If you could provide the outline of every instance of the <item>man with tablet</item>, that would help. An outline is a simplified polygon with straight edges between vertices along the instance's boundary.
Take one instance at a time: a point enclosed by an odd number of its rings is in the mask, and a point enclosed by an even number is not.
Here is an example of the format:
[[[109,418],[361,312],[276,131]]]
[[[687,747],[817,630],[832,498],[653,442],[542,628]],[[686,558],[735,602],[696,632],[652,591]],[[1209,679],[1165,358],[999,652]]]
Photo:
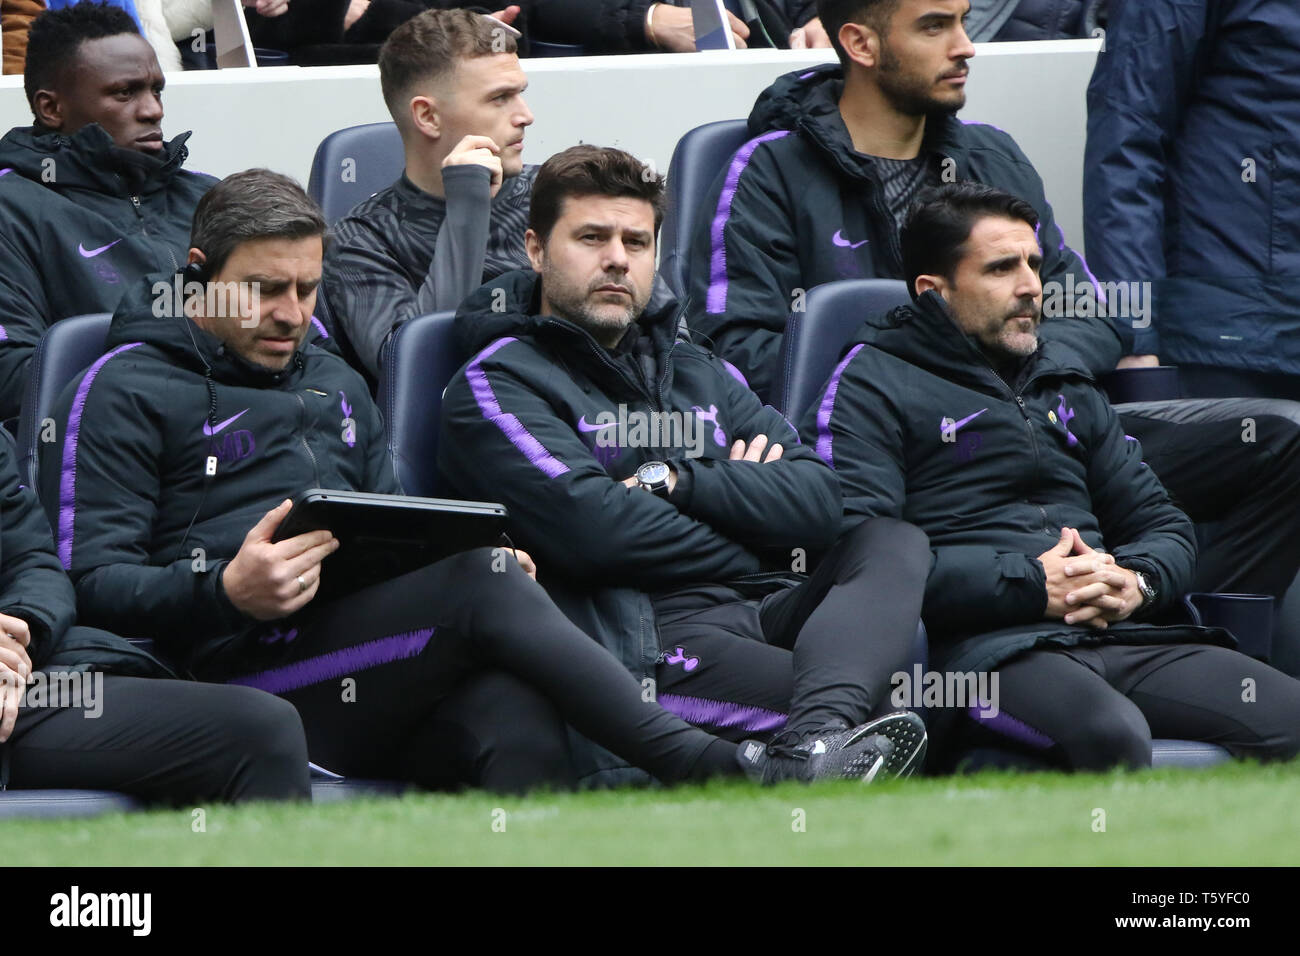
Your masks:
[[[40,478],[60,557],[73,578],[82,623],[155,639],[162,652],[203,679],[256,687],[287,698],[302,716],[312,759],[344,774],[406,779],[427,786],[443,785],[463,765],[471,782],[501,790],[565,781],[568,756],[564,723],[665,782],[741,773],[738,746],[693,727],[658,706],[617,660],[565,618],[534,580],[531,558],[500,548],[475,548],[330,600],[317,599],[339,541],[327,528],[275,539],[295,497],[311,487],[398,495],[380,415],[356,370],[305,340],[320,276],[325,225],[318,208],[294,181],[265,169],[229,176],[196,209],[187,269],[178,280],[154,283],[145,296],[126,299],[114,317],[105,354],[68,387],[54,415],[59,440],[45,447]],[[874,776],[894,754],[891,740],[864,726],[854,739],[788,760],[800,778]],[[504,689],[482,690],[501,671],[509,672]],[[447,706],[460,732],[445,732]]]

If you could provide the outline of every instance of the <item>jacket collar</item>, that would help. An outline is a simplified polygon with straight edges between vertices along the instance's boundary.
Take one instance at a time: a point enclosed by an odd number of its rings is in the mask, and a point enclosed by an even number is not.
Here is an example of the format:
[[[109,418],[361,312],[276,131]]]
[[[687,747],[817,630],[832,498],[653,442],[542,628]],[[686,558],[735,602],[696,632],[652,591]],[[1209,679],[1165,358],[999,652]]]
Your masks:
[[[1016,392],[1018,382],[1025,385],[1036,378],[1049,375],[1074,375],[1092,381],[1093,377],[1080,357],[1067,347],[1039,338],[1038,347],[1010,382],[995,368],[974,337],[965,333],[956,322],[943,298],[932,290],[923,294],[914,305],[898,306],[878,321],[868,321],[850,344],[865,343],[947,380],[987,390],[1001,391],[1002,384]]]
[[[814,145],[822,151],[833,165],[849,178],[879,182],[874,165],[865,155],[856,151],[838,108],[844,85],[842,68],[836,63],[790,73],[780,77],[760,95],[749,117],[750,134],[756,136],[772,130],[798,130]],[[962,124],[953,114],[942,113],[928,116],[921,148],[921,155],[934,154],[950,155],[962,149],[960,141]]]
[[[97,124],[91,123],[70,135],[36,126],[11,129],[0,141],[0,168],[10,167],[28,179],[40,182],[48,181],[50,168],[55,170],[55,183],[61,187],[71,186],[124,197],[154,192],[165,187],[181,170],[189,152],[185,144],[192,134],[187,131],[164,143],[161,155],[153,156],[117,146],[106,131]]]
[[[610,393],[641,393],[643,376],[635,367],[638,360],[634,351],[605,349],[585,330],[563,318],[540,315],[540,284],[533,270],[516,270],[502,275],[483,286],[465,300],[457,314],[455,332],[463,354],[474,356],[493,342],[505,337],[529,336],[544,347],[557,363],[579,370]],[[652,388],[667,389],[671,386],[672,372],[669,355],[679,336],[681,305],[669,298],[662,306],[641,316],[637,324],[650,339],[658,381]]]

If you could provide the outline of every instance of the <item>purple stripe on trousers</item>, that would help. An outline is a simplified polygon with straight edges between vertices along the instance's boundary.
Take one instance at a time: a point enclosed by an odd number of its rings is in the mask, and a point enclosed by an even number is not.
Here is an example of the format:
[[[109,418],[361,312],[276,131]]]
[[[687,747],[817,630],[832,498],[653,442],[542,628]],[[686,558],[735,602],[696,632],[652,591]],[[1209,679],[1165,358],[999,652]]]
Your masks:
[[[311,323],[316,329],[320,338],[324,339],[328,339],[329,335],[322,321],[313,315],[311,318]]]
[[[711,249],[710,284],[707,291],[706,310],[710,315],[725,312],[728,287],[724,233],[740,177],[756,149],[764,142],[781,138],[790,134],[788,130],[778,130],[766,133],[745,143],[734,156],[726,176],[711,229]]]
[[[13,171],[13,167],[7,167],[9,168],[0,169],[0,176],[3,176]]]
[[[1053,746],[1055,742],[1045,734],[1003,711],[991,716],[981,716],[981,710],[987,709],[987,705],[982,703],[968,707],[968,715],[983,727],[1035,749],[1047,749]]]
[[[780,730],[786,725],[788,715],[763,708],[690,696],[662,693],[656,698],[662,708],[691,724],[718,728],[737,728],[750,732],[764,732]]]
[[[549,477],[556,478],[571,470],[543,446],[513,414],[503,412],[482,366],[482,362],[504,346],[518,340],[513,337],[506,337],[496,341],[479,353],[466,369],[466,376],[476,401],[485,418],[497,425],[510,442],[526,456],[527,460]]]
[[[399,660],[415,657],[423,651],[435,632],[436,628],[426,628],[380,638],[276,668],[231,680],[227,683],[253,687],[274,694],[280,694]]]
[[[64,446],[60,484],[58,534],[58,555],[65,569],[70,571],[74,531],[76,496],[76,457],[81,421],[89,390],[102,367],[116,355],[144,344],[136,342],[121,345],[99,358],[87,371],[78,387],[70,410]]]
[[[8,340],[7,332],[2,325],[0,328],[0,341]]]
[[[833,437],[830,428],[830,422],[841,377],[847,366],[865,345],[859,344],[854,346],[834,370],[820,404],[817,416],[818,438],[816,448],[817,453],[830,467],[834,468],[832,443]]]

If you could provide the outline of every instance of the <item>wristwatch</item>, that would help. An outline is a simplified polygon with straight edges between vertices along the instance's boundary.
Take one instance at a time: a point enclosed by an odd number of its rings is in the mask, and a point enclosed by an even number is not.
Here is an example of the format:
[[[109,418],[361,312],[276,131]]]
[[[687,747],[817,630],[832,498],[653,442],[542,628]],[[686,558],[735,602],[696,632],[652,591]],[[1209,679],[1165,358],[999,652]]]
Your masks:
[[[1155,602],[1158,596],[1158,592],[1155,587],[1150,584],[1146,576],[1140,571],[1134,572],[1138,587],[1143,599],[1141,608],[1146,608]]]
[[[643,464],[636,470],[635,477],[638,485],[641,489],[666,498],[669,490],[669,479],[671,472],[670,466],[661,461],[652,461]]]

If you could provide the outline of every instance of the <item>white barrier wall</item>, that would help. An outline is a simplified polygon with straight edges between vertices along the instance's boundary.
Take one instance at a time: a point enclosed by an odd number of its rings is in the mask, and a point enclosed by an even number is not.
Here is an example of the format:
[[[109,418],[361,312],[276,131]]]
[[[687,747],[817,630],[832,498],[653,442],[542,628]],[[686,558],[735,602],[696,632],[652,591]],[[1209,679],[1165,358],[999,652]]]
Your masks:
[[[830,51],[752,51],[525,60],[530,86],[526,97],[537,119],[526,135],[524,159],[534,164],[579,141],[618,146],[665,170],[679,135],[708,121],[746,117],[757,94],[780,74],[834,59]],[[326,134],[341,127],[390,119],[380,96],[377,66],[240,69],[169,74],[165,98],[164,135],[194,129],[188,167],[221,176],[252,166],[266,166],[298,177],[305,185],[315,147]],[[964,118],[992,123],[1013,135],[1043,176],[1048,197],[1071,246],[1082,247],[1081,188],[1083,144],[1086,125],[1085,92],[1100,43],[1097,39],[1047,42],[980,44],[972,63]],[[0,128],[31,124],[20,76],[0,77]]]

